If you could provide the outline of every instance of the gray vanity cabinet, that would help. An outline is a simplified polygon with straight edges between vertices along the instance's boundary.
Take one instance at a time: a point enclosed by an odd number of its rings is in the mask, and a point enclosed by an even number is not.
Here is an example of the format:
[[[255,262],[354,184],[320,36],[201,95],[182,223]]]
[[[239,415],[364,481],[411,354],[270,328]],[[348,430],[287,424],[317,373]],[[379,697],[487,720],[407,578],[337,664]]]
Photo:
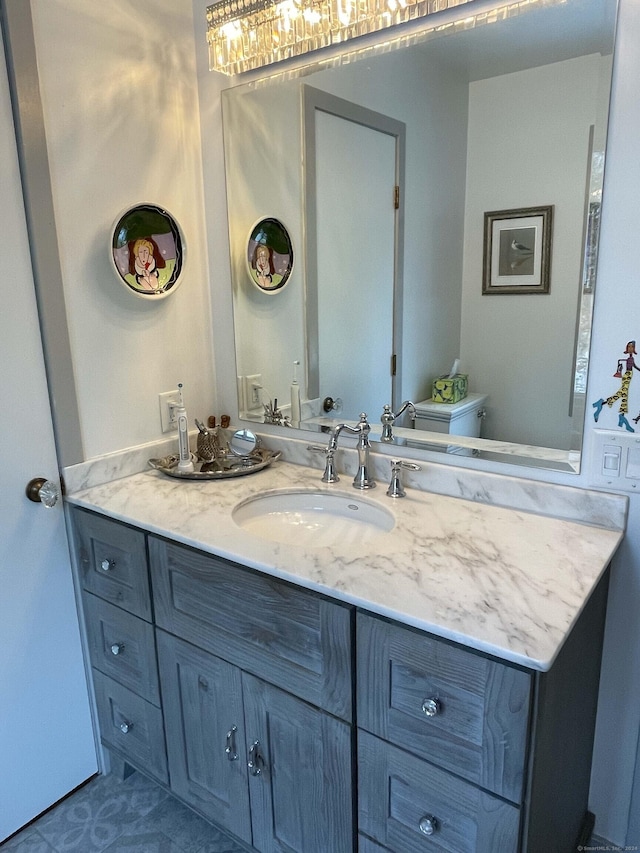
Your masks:
[[[415,853],[444,850],[459,853],[567,853],[588,842],[593,817],[587,810],[608,578],[606,574],[584,608],[549,672],[523,669],[381,618],[357,613],[358,800],[359,853]]]
[[[510,801],[520,803],[523,792],[531,691],[531,673],[468,651],[425,634],[358,613],[357,633],[359,725],[379,737],[427,758],[433,763]]]
[[[167,745],[172,791],[201,813],[248,843],[252,841],[248,782],[241,669],[159,630],[157,634],[159,663],[162,687],[165,725],[168,734]]]
[[[407,853],[431,847],[464,853],[510,853],[517,850],[528,735],[531,689],[531,674],[410,629],[358,613],[357,637],[358,659],[358,721],[363,730],[358,734],[359,788],[359,830],[384,843],[394,853]]]
[[[352,845],[351,780],[351,730],[345,723],[218,658],[168,634],[158,630],[158,647],[170,772],[174,792],[207,817],[265,853],[326,853],[330,850],[349,851]]]
[[[141,531],[85,511],[74,509],[72,514],[77,560],[83,588],[83,606],[102,743],[120,757],[162,782],[168,783],[168,774],[162,713],[161,708],[147,561],[146,536]]]
[[[350,723],[352,712],[351,623],[352,609],[293,585],[193,549],[150,536],[149,548],[156,620],[159,627],[204,649]]]
[[[588,841],[591,817],[587,809],[608,577],[607,572],[584,606],[548,672],[518,666],[344,604],[273,577],[74,507],[71,511],[102,742],[118,757],[168,785],[183,801],[261,853],[353,853],[356,843],[359,853],[568,853]]]
[[[151,621],[151,601],[147,563],[146,538],[143,532],[105,517],[74,508],[73,515],[76,548],[83,589],[147,621]]]
[[[344,722],[255,677],[244,674],[245,726],[250,748],[255,744],[263,763],[259,762],[261,773],[249,772],[254,846],[269,853],[326,853],[330,851],[349,853],[353,848],[354,818],[352,812],[353,771],[351,757],[351,727]]]
[[[149,541],[164,714],[172,789],[186,802],[263,853],[348,853],[353,849],[351,689],[351,609],[220,559],[153,537]]]

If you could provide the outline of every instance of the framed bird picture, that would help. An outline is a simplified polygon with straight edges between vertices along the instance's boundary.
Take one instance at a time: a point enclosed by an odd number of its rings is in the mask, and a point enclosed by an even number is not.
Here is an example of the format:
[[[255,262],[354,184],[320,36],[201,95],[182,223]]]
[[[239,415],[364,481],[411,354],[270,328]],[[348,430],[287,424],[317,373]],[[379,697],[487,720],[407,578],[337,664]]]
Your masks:
[[[484,249],[482,294],[548,294],[550,290],[550,279],[553,215],[553,205],[488,212],[484,214]]]

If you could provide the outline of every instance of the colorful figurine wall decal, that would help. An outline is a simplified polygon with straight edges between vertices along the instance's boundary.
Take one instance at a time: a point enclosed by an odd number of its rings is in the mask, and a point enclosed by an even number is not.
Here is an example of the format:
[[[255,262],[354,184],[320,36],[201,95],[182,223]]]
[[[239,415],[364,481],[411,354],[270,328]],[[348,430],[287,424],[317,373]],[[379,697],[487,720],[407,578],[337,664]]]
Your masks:
[[[120,282],[134,295],[156,300],[165,297],[176,289],[182,272],[185,258],[184,240],[178,223],[166,210],[154,204],[144,203],[130,208],[120,215],[113,229],[111,241],[111,260]]]
[[[626,417],[629,410],[629,391],[634,369],[640,371],[640,367],[636,365],[634,358],[637,354],[635,340],[627,343],[624,356],[618,360],[617,369],[613,376],[621,379],[620,387],[616,393],[606,398],[601,398],[592,404],[594,411],[594,419],[596,424],[605,404],[611,409],[615,401],[620,400],[618,426],[623,427],[630,432],[635,432],[634,428],[630,425]],[[637,424],[640,420],[640,414],[632,420]]]
[[[293,266],[293,248],[290,236],[284,225],[278,220],[274,218],[265,218],[256,223],[250,233],[247,246],[247,268],[252,284],[264,293],[273,294],[281,291],[289,281]]]

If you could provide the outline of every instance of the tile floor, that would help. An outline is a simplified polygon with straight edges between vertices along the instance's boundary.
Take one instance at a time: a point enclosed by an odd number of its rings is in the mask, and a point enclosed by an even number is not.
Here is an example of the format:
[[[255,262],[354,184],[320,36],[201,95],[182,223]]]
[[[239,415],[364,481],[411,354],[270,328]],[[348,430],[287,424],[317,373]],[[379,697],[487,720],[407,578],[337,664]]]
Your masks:
[[[251,848],[244,848],[202,819],[142,774],[134,773],[123,782],[111,775],[97,777],[5,843],[0,845],[1,853],[244,853]],[[593,835],[588,849],[620,849]]]
[[[245,849],[181,804],[168,793],[139,773],[135,773],[122,782],[114,775],[97,777],[23,830],[0,846],[1,853],[245,853]]]

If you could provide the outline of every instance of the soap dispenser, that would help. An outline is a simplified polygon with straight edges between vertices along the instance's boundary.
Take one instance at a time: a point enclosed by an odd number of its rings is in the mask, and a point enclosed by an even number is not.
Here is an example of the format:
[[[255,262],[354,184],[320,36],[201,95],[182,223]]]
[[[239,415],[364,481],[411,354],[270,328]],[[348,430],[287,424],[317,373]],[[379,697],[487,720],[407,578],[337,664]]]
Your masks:
[[[293,377],[291,385],[291,420],[293,424],[299,424],[301,419],[301,412],[300,389],[297,377],[297,367],[301,362],[297,360],[293,362]]]

